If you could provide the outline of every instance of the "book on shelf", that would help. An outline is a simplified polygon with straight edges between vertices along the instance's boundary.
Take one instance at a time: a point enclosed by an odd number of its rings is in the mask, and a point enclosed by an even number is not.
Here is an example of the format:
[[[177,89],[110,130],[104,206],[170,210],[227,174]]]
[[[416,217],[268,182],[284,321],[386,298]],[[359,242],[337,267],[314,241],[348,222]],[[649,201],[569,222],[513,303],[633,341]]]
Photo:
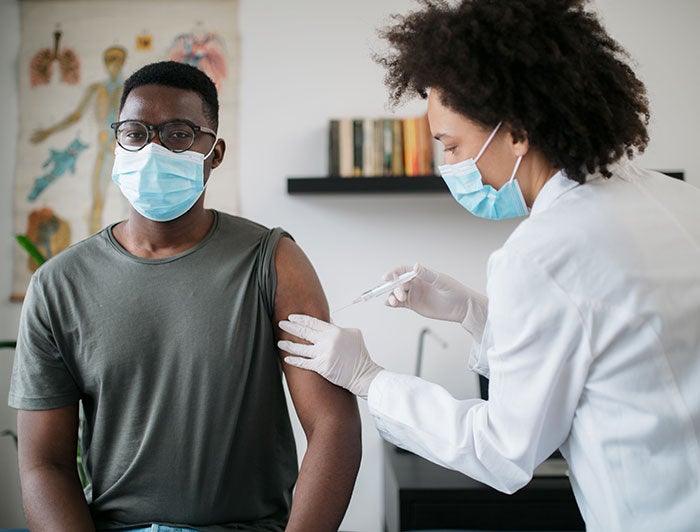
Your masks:
[[[339,175],[342,177],[353,177],[354,159],[353,121],[349,118],[344,118],[339,120],[339,132],[338,139],[339,145],[338,149],[339,165],[339,170],[338,174],[332,173],[328,175]]]
[[[381,119],[382,143],[382,147],[381,156],[382,160],[381,167],[381,173],[385,176],[391,176],[393,171],[392,166],[392,159],[394,146],[393,137],[393,121],[390,119]]]
[[[340,168],[340,120],[333,119],[329,121],[328,157],[328,175],[341,175]]]
[[[376,162],[375,161],[375,154],[376,156],[375,145],[378,139],[375,139],[375,135],[374,120],[367,118],[363,118],[363,128],[362,149],[363,153],[362,168],[361,176],[369,176],[374,175]]]
[[[416,127],[417,147],[418,153],[417,157],[418,163],[418,175],[429,175],[434,173],[434,167],[433,138],[431,132],[427,115],[416,118]]]
[[[355,177],[402,176],[432,175],[435,171],[435,153],[434,144],[426,115],[418,117],[398,118],[360,118],[336,118],[328,121],[328,176]]]
[[[416,132],[416,123],[414,119],[410,118],[403,119],[403,138],[404,174],[408,176],[418,175],[417,169],[418,165],[417,159]]]
[[[404,144],[403,133],[403,129],[402,120],[397,119],[391,120],[392,126],[392,136],[391,175],[404,175],[404,161],[403,148]]]
[[[363,170],[363,160],[364,152],[363,148],[364,142],[364,119],[353,119],[353,176],[356,177],[362,176]]]

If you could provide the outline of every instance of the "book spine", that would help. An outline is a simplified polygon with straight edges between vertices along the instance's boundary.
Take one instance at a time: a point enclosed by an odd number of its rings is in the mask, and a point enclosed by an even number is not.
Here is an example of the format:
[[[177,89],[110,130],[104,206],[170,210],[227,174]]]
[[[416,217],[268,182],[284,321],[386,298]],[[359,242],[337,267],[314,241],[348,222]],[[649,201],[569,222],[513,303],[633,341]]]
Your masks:
[[[362,176],[369,177],[374,175],[375,158],[374,145],[375,140],[374,129],[374,121],[368,117],[363,120],[363,155]]]
[[[404,171],[405,175],[410,176],[418,175],[418,159],[417,150],[416,127],[416,118],[405,118],[403,121],[403,130],[404,140],[403,144],[404,154]]]
[[[340,118],[340,126],[338,129],[338,140],[340,155],[340,177],[352,177],[353,171],[354,144],[352,126],[352,120],[348,118]]]
[[[328,176],[339,176],[340,174],[339,131],[340,121],[336,119],[331,119],[329,122],[328,149]]]
[[[393,120],[387,118],[381,120],[382,128],[382,162],[381,175],[388,176],[392,175],[392,169],[393,137]]]
[[[339,173],[341,177],[352,177],[354,172],[354,148],[353,125],[352,119],[348,118],[341,118],[339,126]]]
[[[374,120],[373,119],[374,137],[373,150],[374,154],[373,159],[373,176],[382,176],[383,174],[384,139],[383,128],[383,120],[379,118]]]
[[[398,118],[392,120],[392,133],[393,131],[392,140],[393,141],[392,148],[392,159],[391,174],[395,176],[404,175],[405,172],[404,167],[403,136],[403,120]]]
[[[421,126],[421,119],[418,117],[414,118],[415,128],[415,171],[414,175],[422,175],[424,168],[423,156],[424,150],[424,138]]]
[[[363,119],[353,119],[353,148],[354,146],[353,155],[353,176],[357,177],[362,176],[363,168]]]
[[[424,115],[416,119],[418,152],[418,171],[420,175],[431,175],[434,173],[433,164],[433,139],[431,133],[427,115]]]

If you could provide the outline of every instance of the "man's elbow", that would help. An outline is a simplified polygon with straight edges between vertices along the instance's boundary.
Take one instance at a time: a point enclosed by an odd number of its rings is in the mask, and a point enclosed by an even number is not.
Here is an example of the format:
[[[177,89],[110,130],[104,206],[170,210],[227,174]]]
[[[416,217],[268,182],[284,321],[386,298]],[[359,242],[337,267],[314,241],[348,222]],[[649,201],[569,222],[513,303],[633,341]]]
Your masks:
[[[360,415],[355,396],[351,396],[352,404],[343,408],[330,409],[322,414],[317,418],[312,431],[309,435],[310,444],[315,438],[331,444],[336,448],[341,448],[359,461],[362,453],[362,432]]]
[[[332,416],[330,423],[332,430],[336,433],[338,437],[346,441],[351,445],[358,448],[361,452],[362,442],[362,435],[360,414],[357,405],[356,398],[353,396],[351,400],[353,401],[352,407],[343,412]]]

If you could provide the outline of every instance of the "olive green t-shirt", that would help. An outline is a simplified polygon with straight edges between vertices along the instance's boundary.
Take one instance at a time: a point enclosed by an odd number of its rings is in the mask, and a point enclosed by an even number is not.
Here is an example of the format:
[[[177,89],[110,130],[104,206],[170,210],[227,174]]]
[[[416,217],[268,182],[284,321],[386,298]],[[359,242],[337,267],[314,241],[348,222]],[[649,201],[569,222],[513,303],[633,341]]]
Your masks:
[[[276,281],[273,255],[283,230],[269,229],[245,219],[215,212],[215,221],[208,235],[192,249],[167,259],[145,259],[132,256],[115,241],[110,227],[53,257],[34,274],[24,303],[9,398],[10,407],[28,410],[45,410],[82,402],[85,416],[81,437],[83,457],[90,482],[85,494],[98,529],[119,529],[154,523],[185,526],[201,530],[284,530],[298,469],[295,446],[283,388],[279,355],[274,341],[272,316]]]

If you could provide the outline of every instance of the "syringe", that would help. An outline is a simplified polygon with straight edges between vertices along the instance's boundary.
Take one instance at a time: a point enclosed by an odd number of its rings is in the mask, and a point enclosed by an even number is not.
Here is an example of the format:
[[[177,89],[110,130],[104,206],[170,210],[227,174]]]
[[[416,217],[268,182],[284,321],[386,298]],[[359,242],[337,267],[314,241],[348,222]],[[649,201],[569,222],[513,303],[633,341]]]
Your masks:
[[[360,302],[367,301],[388,293],[392,291],[397,287],[411,280],[417,275],[417,271],[409,271],[389,281],[383,283],[375,287],[364,292],[350,303],[332,312],[333,314],[348,307]]]

